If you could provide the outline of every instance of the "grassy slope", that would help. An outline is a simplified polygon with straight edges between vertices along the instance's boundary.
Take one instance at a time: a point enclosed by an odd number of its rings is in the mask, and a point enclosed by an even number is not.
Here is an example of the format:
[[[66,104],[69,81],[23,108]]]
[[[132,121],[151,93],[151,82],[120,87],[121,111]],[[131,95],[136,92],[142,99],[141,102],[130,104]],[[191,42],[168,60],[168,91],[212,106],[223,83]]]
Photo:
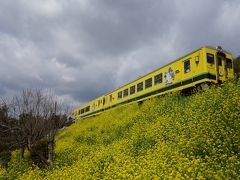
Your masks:
[[[0,178],[4,176],[26,179],[40,178],[53,179],[57,178],[62,179],[104,178],[109,179],[124,178],[128,179],[133,177],[141,179],[147,179],[156,177],[167,178],[210,178],[214,177],[223,179],[240,177],[240,82],[231,82],[218,88],[214,87],[205,92],[199,92],[194,95],[187,97],[182,97],[178,95],[169,95],[164,97],[151,99],[143,103],[140,108],[137,104],[120,107],[104,113],[98,116],[86,119],[75,124],[65,130],[57,137],[56,148],[56,168],[52,171],[48,170],[42,171],[36,168],[31,168],[23,163],[20,168],[18,163],[13,160],[7,173],[0,169]],[[17,175],[16,171],[21,172]]]

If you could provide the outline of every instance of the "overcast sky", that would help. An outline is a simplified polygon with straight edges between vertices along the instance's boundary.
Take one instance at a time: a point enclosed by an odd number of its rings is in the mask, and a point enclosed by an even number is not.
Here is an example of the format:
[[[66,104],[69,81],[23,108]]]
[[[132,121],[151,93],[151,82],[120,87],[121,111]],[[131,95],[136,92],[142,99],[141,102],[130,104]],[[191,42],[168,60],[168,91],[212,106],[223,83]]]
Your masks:
[[[220,45],[225,49],[232,52],[235,57],[240,53],[240,0],[235,0],[0,0],[0,96],[8,96],[27,88],[53,89],[59,97],[75,104],[82,104],[141,76],[189,52],[205,45],[215,46]]]

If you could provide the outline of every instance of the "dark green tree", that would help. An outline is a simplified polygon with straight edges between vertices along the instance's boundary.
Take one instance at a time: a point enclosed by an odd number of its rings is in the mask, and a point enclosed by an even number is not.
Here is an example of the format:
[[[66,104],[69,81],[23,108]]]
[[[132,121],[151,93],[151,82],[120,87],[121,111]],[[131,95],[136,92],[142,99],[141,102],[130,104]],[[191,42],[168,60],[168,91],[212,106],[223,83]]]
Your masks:
[[[238,57],[234,59],[234,71],[238,78],[240,77],[240,56],[238,56]]]

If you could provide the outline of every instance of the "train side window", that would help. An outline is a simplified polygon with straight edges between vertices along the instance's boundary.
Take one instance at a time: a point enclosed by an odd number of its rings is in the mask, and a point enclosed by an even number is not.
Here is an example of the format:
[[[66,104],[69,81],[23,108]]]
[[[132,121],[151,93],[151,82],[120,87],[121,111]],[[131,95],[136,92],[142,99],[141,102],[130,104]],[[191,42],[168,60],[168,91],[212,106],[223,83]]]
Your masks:
[[[137,92],[139,92],[143,90],[143,82],[141,82],[137,84]]]
[[[125,89],[123,92],[123,97],[129,96],[128,95],[128,89]]]
[[[232,60],[227,58],[226,60],[226,64],[227,68],[233,69],[231,68],[233,68],[232,64]]]
[[[85,113],[84,112],[84,109],[81,109],[81,114]]]
[[[105,96],[103,99],[103,105],[105,105],[106,99],[105,101]]]
[[[113,96],[111,95],[109,97],[111,103],[113,100]]]
[[[122,99],[122,91],[121,91],[119,92],[118,93],[118,99]]]
[[[218,66],[222,66],[222,60],[219,56],[217,59],[218,63]]]
[[[90,110],[90,106],[87,106],[85,112],[89,112]]]
[[[154,77],[154,83],[155,85],[158,84],[162,83],[162,73],[159,74]]]
[[[214,64],[214,55],[209,53],[207,53],[207,62],[210,64]]]
[[[150,79],[145,80],[145,89],[152,87],[152,78],[148,78]]]
[[[190,60],[186,60],[185,62],[184,60],[184,73],[189,73],[191,69],[190,66]]]
[[[92,107],[92,111],[96,110],[95,109],[95,103],[93,103]]]
[[[136,85],[130,87],[130,95],[134,94],[136,89],[135,90],[135,86]]]

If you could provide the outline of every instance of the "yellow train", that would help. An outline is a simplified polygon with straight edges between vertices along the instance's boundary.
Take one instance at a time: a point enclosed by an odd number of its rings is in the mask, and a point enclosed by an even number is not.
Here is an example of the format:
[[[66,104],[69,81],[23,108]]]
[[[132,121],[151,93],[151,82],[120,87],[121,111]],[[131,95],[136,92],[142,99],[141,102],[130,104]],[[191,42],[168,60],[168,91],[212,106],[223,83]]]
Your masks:
[[[225,51],[220,47],[215,48],[209,47],[202,47],[164,66],[121,87],[98,98],[93,100],[85,105],[78,108],[74,110],[73,115],[73,119],[75,120],[97,114],[114,107],[125,104],[138,101],[142,101],[149,98],[171,92],[178,91],[186,89],[200,85],[208,83],[217,83],[225,81],[229,78],[234,78],[233,63],[233,58],[231,54]]]

